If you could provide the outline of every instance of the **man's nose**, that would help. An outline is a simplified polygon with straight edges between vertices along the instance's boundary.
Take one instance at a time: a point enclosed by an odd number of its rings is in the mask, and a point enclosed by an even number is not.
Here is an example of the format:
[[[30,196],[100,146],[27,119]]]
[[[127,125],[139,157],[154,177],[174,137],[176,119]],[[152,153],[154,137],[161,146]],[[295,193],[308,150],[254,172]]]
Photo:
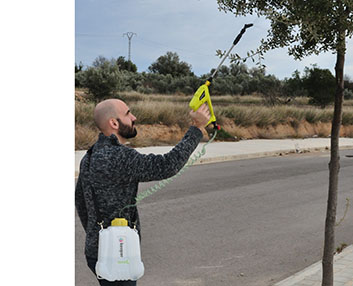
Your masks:
[[[136,121],[137,118],[131,113],[130,112],[131,116],[131,120],[133,121]]]

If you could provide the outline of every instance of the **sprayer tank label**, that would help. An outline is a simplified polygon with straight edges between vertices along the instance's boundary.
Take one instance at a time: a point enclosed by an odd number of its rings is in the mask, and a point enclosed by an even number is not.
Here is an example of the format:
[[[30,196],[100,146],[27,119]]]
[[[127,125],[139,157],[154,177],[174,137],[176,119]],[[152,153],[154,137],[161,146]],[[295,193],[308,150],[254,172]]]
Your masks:
[[[118,237],[118,241],[119,249],[118,247],[119,254],[119,258],[124,258],[126,254],[126,237],[122,236],[120,236]]]

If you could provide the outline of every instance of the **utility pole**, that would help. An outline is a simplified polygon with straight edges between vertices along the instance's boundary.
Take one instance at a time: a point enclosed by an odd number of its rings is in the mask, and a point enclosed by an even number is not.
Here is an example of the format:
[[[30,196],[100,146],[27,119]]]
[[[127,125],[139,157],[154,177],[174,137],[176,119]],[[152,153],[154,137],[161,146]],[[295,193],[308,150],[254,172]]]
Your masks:
[[[129,41],[128,44],[128,61],[131,61],[131,40],[134,35],[138,36],[136,35],[138,34],[131,32],[126,32],[128,33],[124,33],[123,36],[127,35],[125,36],[127,36]]]

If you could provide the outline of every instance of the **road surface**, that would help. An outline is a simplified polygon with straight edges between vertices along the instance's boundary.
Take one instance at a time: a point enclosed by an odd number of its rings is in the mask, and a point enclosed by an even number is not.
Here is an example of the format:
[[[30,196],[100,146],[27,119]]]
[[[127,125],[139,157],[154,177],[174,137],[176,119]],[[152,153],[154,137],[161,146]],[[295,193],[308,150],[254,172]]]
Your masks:
[[[141,202],[139,207],[142,229],[142,258],[145,265],[145,274],[138,282],[138,286],[175,285],[195,286],[234,285],[261,286],[273,284],[320,260],[322,255],[328,186],[328,171],[329,153],[315,153],[278,157],[243,160],[214,164],[194,166],[164,189]],[[353,203],[353,159],[345,156],[353,154],[353,150],[341,151],[341,162],[337,216],[338,220],[343,217],[347,198]],[[93,275],[86,266],[83,254],[84,242],[84,232],[76,214],[76,286],[89,286],[98,285]],[[344,221],[336,228],[336,246],[342,243],[353,244],[353,205],[348,210]],[[144,190],[153,183],[140,184],[140,190]]]

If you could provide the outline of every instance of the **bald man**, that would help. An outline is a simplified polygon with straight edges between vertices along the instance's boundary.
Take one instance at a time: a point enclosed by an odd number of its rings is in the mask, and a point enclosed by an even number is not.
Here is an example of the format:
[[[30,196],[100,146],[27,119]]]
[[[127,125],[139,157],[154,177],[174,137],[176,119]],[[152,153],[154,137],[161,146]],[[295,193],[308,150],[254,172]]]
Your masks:
[[[85,251],[88,266],[94,274],[98,253],[98,234],[101,227],[107,228],[115,217],[124,217],[131,228],[136,228],[140,236],[141,231],[137,207],[123,208],[129,205],[135,205],[139,182],[162,180],[176,175],[186,163],[202,138],[201,130],[208,122],[210,118],[209,110],[206,105],[201,106],[196,112],[192,111],[190,113],[192,124],[180,142],[169,152],[163,155],[156,155],[152,154],[146,155],[140,153],[135,150],[124,145],[128,139],[137,136],[135,125],[136,118],[124,102],[116,99],[108,99],[96,105],[94,112],[94,121],[101,132],[96,143],[87,151],[80,164],[80,170],[75,193],[75,203],[78,214],[86,234]],[[136,285],[136,281],[119,281],[111,282],[99,278],[100,285],[112,285],[121,286]]]

